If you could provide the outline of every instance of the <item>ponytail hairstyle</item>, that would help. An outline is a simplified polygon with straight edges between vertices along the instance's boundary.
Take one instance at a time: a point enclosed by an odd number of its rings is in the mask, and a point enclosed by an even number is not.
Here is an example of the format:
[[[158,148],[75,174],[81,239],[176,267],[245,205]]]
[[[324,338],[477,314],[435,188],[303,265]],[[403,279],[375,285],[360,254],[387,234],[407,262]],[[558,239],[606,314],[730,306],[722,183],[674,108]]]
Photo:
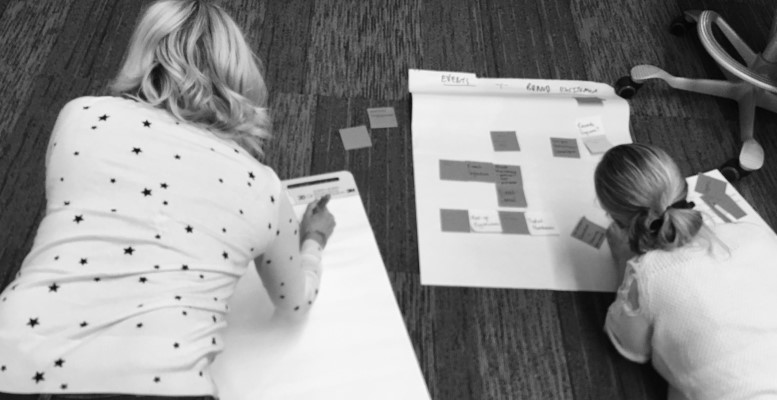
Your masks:
[[[222,8],[207,1],[197,0],[160,0],[148,7],[135,29],[121,70],[110,86],[112,95],[124,96],[167,110],[177,118],[204,128],[223,138],[233,140],[259,160],[263,155],[262,146],[270,136],[270,119],[266,108],[267,91],[263,77],[259,69],[260,62],[247,44],[238,26]]]
[[[615,146],[606,152],[596,169],[594,179],[597,196],[603,208],[628,235],[631,250],[637,254],[643,254],[653,249],[670,250],[683,246],[694,238],[703,227],[702,213],[692,209],[693,203],[686,202],[687,184],[675,163],[667,153],[657,147],[636,143]]]

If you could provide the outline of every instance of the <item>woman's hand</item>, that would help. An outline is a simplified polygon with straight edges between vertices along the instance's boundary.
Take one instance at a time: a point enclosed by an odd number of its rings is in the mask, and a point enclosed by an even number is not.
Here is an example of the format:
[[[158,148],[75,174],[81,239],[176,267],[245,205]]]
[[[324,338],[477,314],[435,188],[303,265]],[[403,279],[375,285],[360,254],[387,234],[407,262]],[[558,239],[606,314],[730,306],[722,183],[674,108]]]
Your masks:
[[[302,233],[301,237],[302,241],[308,239],[312,239],[316,241],[323,247],[325,247],[328,239],[332,234],[336,224],[333,216],[326,207],[331,195],[326,195],[317,201],[309,204],[304,214],[300,225],[300,229]]]
[[[616,223],[611,223],[606,232],[606,238],[613,258],[615,262],[617,277],[619,284],[623,279],[627,261],[635,256],[630,247],[628,235],[626,231],[619,227]]]

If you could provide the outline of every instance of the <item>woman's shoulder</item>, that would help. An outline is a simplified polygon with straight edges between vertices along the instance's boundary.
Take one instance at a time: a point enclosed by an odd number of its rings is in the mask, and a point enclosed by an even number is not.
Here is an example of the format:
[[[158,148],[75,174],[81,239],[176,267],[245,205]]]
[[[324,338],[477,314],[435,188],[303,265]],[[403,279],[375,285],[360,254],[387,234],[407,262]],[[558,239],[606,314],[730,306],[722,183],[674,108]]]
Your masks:
[[[134,101],[129,99],[112,96],[81,96],[73,99],[67,102],[63,107],[60,114],[64,114],[93,109],[98,107],[102,109],[110,107],[111,108],[126,107],[131,105]]]

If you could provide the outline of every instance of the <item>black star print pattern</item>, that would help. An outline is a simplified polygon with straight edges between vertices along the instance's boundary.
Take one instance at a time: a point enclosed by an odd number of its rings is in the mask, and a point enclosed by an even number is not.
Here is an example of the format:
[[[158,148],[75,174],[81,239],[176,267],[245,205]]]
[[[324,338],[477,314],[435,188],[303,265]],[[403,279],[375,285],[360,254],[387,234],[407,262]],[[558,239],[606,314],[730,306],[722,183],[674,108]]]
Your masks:
[[[81,247],[74,252],[52,247],[56,255],[43,254],[47,261],[62,259],[62,263],[50,263],[51,267],[75,270],[81,280],[99,282],[87,289],[109,294],[125,286],[134,292],[136,307],[144,307],[139,301],[153,301],[140,296],[148,288],[165,285],[168,274],[196,280],[204,285],[217,284],[226,276],[217,270],[216,256],[223,262],[222,267],[242,267],[245,261],[264,252],[267,269],[272,271],[295,270],[287,267],[297,256],[297,248],[290,254],[285,251],[267,252],[267,243],[279,243],[291,238],[296,225],[280,230],[278,221],[288,220],[287,214],[277,219],[277,210],[260,201],[258,205],[252,201],[258,195],[274,204],[276,191],[261,193],[267,174],[241,161],[248,153],[238,149],[232,149],[239,157],[219,148],[204,146],[200,152],[159,147],[147,140],[154,137],[151,128],[176,129],[168,123],[142,113],[134,119],[123,119],[114,112],[93,106],[79,130],[88,142],[68,141],[52,151],[65,156],[53,159],[66,159],[73,163],[88,163],[99,157],[108,157],[111,161],[103,168],[92,168],[87,164],[81,164],[86,176],[53,176],[61,182],[54,186],[54,204],[73,212],[62,217],[68,229],[98,238],[96,231],[114,229],[125,237],[124,242]],[[43,312],[27,310],[16,326],[30,333],[78,330],[78,335],[100,334],[104,329],[127,329],[139,335],[157,325],[154,314],[160,310],[155,303],[136,312],[143,319],[121,324],[87,314],[61,323]],[[39,380],[47,388],[75,388],[77,383],[56,371],[77,370],[77,360],[49,353],[38,371],[23,371],[23,379],[40,372]],[[207,201],[211,193],[226,196],[220,200],[226,207],[213,209],[214,218],[201,218],[202,214],[188,213],[186,209],[190,191],[196,188]],[[30,285],[52,301],[64,302],[77,291],[70,279],[57,279]],[[180,324],[203,322],[194,311],[189,319],[189,303],[198,297],[167,299],[167,303],[178,307]],[[297,293],[288,290],[299,285],[286,285],[283,296],[287,311],[302,310],[307,299],[299,299]],[[201,251],[202,261],[194,261],[183,248],[175,259],[165,254],[163,250],[181,248],[184,244]],[[185,339],[172,338],[165,343],[172,356],[174,349],[189,352],[193,347]],[[174,173],[179,170],[203,171],[195,187]],[[163,374],[146,371],[147,386],[154,380],[161,388],[171,379]],[[89,187],[106,189],[102,204],[85,197],[82,193],[90,191]],[[142,214],[146,209],[165,212],[170,218],[159,223]],[[137,225],[150,224],[141,234],[120,225],[124,221],[141,221]],[[220,292],[213,305],[221,312],[229,307],[223,299],[230,295]],[[116,136],[121,125],[139,134],[123,138]],[[115,275],[103,268],[115,264],[130,272]],[[213,313],[212,328],[219,328],[223,320]],[[82,182],[93,182],[78,191],[69,188]],[[203,376],[203,371],[192,369],[191,376]],[[193,163],[207,165],[207,170],[198,169]],[[214,268],[206,277],[201,268]],[[217,345],[218,336],[212,336],[211,343]],[[156,197],[149,203],[140,198]],[[226,157],[234,160],[220,164]],[[28,387],[33,389],[35,382],[28,382]],[[185,239],[196,239],[187,245]],[[272,298],[278,302],[277,291]],[[116,206],[122,207],[121,213],[117,212]],[[299,247],[299,237],[293,241]]]
[[[45,380],[44,373],[42,372],[36,372],[33,378],[32,378],[35,382],[36,384],[41,382]]]

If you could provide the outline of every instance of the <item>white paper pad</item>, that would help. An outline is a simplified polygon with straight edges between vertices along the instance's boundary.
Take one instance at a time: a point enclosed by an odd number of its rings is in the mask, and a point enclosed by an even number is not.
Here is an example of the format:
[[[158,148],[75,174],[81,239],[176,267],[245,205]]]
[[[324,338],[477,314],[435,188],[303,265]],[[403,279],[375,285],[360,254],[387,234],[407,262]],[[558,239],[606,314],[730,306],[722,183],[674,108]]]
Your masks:
[[[616,285],[610,251],[606,244],[597,249],[572,237],[571,233],[582,216],[601,226],[609,226],[609,220],[597,203],[593,183],[593,172],[601,156],[582,148],[575,157],[554,157],[551,138],[581,139],[578,121],[593,121],[613,145],[630,142],[628,103],[616,95],[611,86],[592,82],[530,79],[483,79],[464,73],[410,70],[409,87],[413,97],[412,126],[415,184],[421,282],[427,285],[497,287],[564,290],[613,291]],[[525,211],[527,216],[545,214],[555,230],[535,229],[533,235],[510,235],[494,233],[442,232],[439,209]],[[520,166],[527,207],[498,207],[497,191],[490,184],[440,179],[440,160],[473,161]],[[494,152],[491,131],[516,131],[521,151]],[[596,100],[597,107],[580,107],[580,99],[589,97]]]
[[[328,193],[333,195],[328,207],[336,219],[337,226],[323,255],[323,273],[320,294],[306,321],[295,324],[273,318],[273,307],[252,264],[248,272],[239,282],[230,303],[224,351],[215,361],[213,371],[221,400],[310,399],[410,399],[429,400],[429,395],[369,223],[351,173],[339,172],[283,182],[300,216],[307,203]],[[288,186],[312,181],[320,183],[299,187]]]

